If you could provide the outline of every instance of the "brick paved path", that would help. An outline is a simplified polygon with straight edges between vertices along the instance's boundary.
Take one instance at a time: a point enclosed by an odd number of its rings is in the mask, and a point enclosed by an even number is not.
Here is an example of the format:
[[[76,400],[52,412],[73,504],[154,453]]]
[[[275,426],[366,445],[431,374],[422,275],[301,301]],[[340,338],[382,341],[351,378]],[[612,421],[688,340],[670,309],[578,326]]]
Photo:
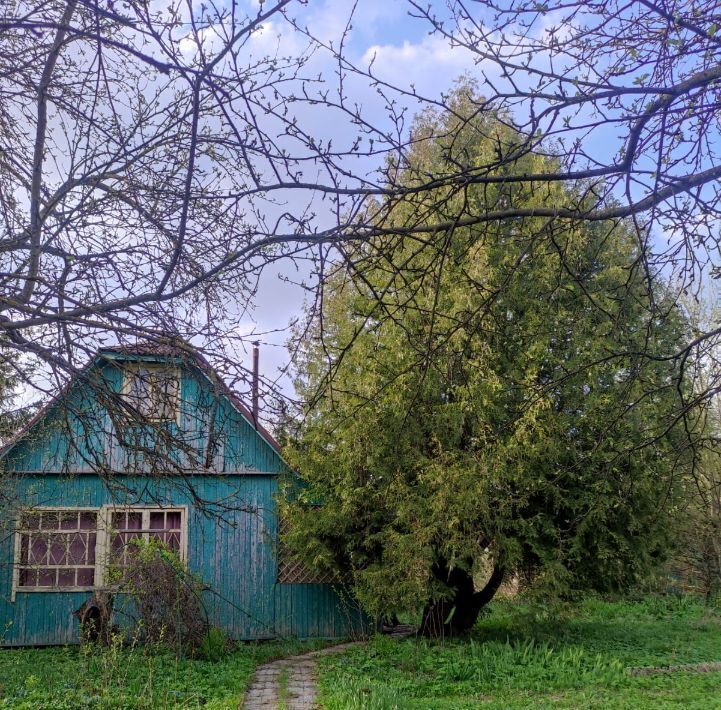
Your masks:
[[[316,664],[319,657],[340,652],[364,644],[364,641],[344,643],[328,647],[321,650],[270,662],[259,666],[241,705],[242,710],[276,710],[281,700],[281,677],[286,678],[285,710],[309,710],[316,708],[317,690]],[[393,629],[389,635],[395,638],[402,638],[414,633],[415,629],[409,626],[400,626]]]
[[[321,650],[271,662],[258,667],[253,680],[247,691],[241,707],[245,710],[272,710],[278,707],[280,699],[280,680],[284,672],[287,679],[287,691],[285,699],[285,707],[289,710],[309,710],[316,707],[317,690],[315,673],[317,658],[321,656],[341,652],[365,642],[351,642],[336,645]]]

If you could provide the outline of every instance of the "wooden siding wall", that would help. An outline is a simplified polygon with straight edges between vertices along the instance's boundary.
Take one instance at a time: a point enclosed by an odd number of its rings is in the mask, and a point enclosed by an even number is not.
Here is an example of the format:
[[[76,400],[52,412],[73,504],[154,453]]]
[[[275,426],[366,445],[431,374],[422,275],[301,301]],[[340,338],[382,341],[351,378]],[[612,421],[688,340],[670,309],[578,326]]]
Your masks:
[[[197,494],[205,500],[237,503],[236,510],[228,513],[224,523],[191,507],[188,522],[188,565],[212,588],[204,597],[210,620],[237,639],[257,639],[279,637],[339,637],[361,632],[363,623],[357,608],[329,584],[277,584],[276,519],[273,499],[277,489],[277,476],[253,474],[244,476],[195,476],[193,482]],[[13,541],[11,531],[3,528],[0,532],[0,631],[1,645],[63,644],[78,641],[78,628],[73,613],[91,592],[18,592],[11,602]],[[157,498],[174,505],[191,505],[190,496],[182,487],[163,484],[147,488],[147,478],[127,477],[126,486],[145,492],[139,496],[124,494],[110,495],[100,479],[93,475],[66,476],[47,475],[30,477],[22,481],[24,499],[30,505],[99,507],[105,504],[153,504]]]
[[[327,584],[277,584],[277,518],[275,506],[279,474],[285,467],[277,453],[232,406],[226,398],[214,396],[210,383],[196,373],[182,372],[180,433],[203,457],[207,443],[210,406],[218,406],[212,470],[180,479],[142,476],[142,463],[130,473],[131,455],[119,446],[105,411],[88,387],[72,387],[66,396],[68,410],[56,409],[35,427],[28,438],[14,447],[3,461],[3,486],[16,488],[16,494],[25,506],[99,507],[109,504],[121,505],[164,504],[188,506],[188,564],[212,589],[204,596],[211,621],[237,639],[257,639],[277,637],[337,637],[357,634],[365,628],[366,620],[345,594]],[[77,642],[79,629],[73,613],[91,593],[87,592],[18,592],[12,602],[13,521],[0,519],[0,645],[44,645]],[[109,488],[94,471],[97,462],[111,463],[121,485]],[[118,392],[120,387],[119,368],[107,363],[97,373]],[[211,516],[194,507],[189,485],[210,510]]]

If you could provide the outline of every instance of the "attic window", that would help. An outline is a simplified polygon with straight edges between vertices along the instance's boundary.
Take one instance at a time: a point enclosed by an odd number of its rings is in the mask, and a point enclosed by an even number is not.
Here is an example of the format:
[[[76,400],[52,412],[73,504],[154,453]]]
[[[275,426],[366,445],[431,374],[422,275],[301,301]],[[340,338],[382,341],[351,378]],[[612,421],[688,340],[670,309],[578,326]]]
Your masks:
[[[143,418],[154,421],[173,420],[177,418],[179,407],[180,385],[180,372],[178,367],[161,364],[150,364],[140,363],[126,366],[124,371],[123,392],[129,405],[135,409]]]

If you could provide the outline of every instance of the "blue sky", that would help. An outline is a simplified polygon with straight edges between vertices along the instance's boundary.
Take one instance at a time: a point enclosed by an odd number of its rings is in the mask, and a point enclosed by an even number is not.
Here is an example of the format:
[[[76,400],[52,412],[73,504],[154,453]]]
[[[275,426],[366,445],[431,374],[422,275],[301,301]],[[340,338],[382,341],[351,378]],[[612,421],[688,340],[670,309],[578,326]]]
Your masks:
[[[288,13],[320,41],[338,47],[352,13],[352,28],[348,34],[344,54],[352,64],[364,69],[372,62],[374,75],[393,85],[416,91],[429,99],[439,98],[464,72],[482,82],[485,73],[497,81],[499,72],[495,64],[477,63],[477,57],[464,48],[454,47],[442,36],[431,33],[428,21],[411,16],[412,4],[406,0],[312,0],[306,3],[295,0],[288,7]],[[288,277],[298,281],[304,274],[295,274],[291,263],[276,263],[266,269],[252,311],[236,330],[250,342],[257,336],[262,343],[261,362],[264,375],[271,380],[287,360],[286,344],[288,323],[302,314],[304,291],[288,282]],[[304,131],[320,139],[333,138],[335,147],[342,151],[353,143],[358,131],[347,119],[319,104],[313,106],[295,103],[292,108],[302,118]],[[280,16],[275,16],[253,35],[242,51],[258,58],[276,53],[291,56],[303,51],[308,42]],[[367,120],[378,127],[391,126],[384,100],[365,78],[357,77],[347,82],[346,89],[353,102],[359,104]],[[305,75],[320,76],[332,94],[337,85],[337,64],[329,52],[317,51],[304,71]],[[604,128],[603,134],[584,142],[584,147],[597,151],[600,158],[606,160],[617,150],[618,138],[614,128]],[[297,215],[306,207],[307,194],[291,193],[284,204],[267,208]],[[548,38],[548,31],[561,17],[556,11],[540,17],[532,32]],[[353,165],[354,174],[371,173],[382,159],[360,158]],[[182,22],[177,29],[187,46],[180,51],[191,61],[197,49]],[[407,108],[406,129],[421,104],[396,93],[395,98]],[[272,4],[267,1],[261,5],[255,0],[238,0],[252,17]],[[241,296],[229,293],[227,299],[230,312],[242,313],[245,303],[236,303]],[[313,207],[322,213],[315,226],[322,228],[325,203],[315,199]],[[235,357],[248,367],[250,363],[250,347],[244,353],[236,350]],[[542,51],[533,56],[534,63],[548,64],[548,57]],[[444,12],[445,0],[439,0],[432,5],[435,12]],[[575,67],[554,66],[556,70],[572,75]],[[156,9],[164,9],[167,0],[151,0]],[[283,85],[287,95],[299,90],[299,86]],[[317,178],[309,169],[303,178],[312,181]],[[212,44],[212,27],[203,41]],[[266,117],[267,129],[273,132],[272,119]],[[468,6],[477,9],[476,2]]]
[[[466,50],[451,47],[446,40],[429,34],[429,24],[409,15],[410,5],[402,0],[362,0],[356,8],[346,52],[353,63],[365,66],[373,59],[373,73],[392,84],[407,87],[414,86],[419,93],[428,97],[437,97],[452,86],[457,77],[466,72],[473,74],[476,70],[474,59]],[[264,275],[252,318],[241,325],[244,332],[266,332],[261,338],[261,369],[266,377],[273,379],[275,372],[287,362],[285,345],[288,335],[284,328],[301,313],[304,295],[302,290],[287,283],[280,276],[293,271],[286,265],[274,265]],[[291,14],[322,40],[338,44],[354,4],[345,0],[326,0],[292,7]],[[271,21],[252,39],[259,52],[274,49],[279,43],[280,53],[292,52],[303,45],[303,40],[282,22]],[[362,103],[365,113],[378,125],[386,120],[383,104],[372,88],[356,83],[354,98]],[[348,126],[323,124],[323,116],[318,115],[309,119],[317,135],[327,137],[332,133],[340,140],[351,140],[354,134]],[[319,53],[314,60],[312,70],[322,73],[332,86],[336,68],[326,55]],[[374,170],[378,165],[368,162],[357,167],[362,170]],[[419,107],[408,103],[409,117]],[[244,356],[244,365],[250,365],[250,350]]]
[[[363,67],[373,59],[374,74],[396,86],[413,87],[423,96],[433,99],[448,89],[459,75],[466,73],[482,82],[484,71],[496,81],[499,72],[493,64],[479,63],[467,49],[451,46],[448,41],[436,34],[431,34],[427,21],[410,16],[411,5],[403,0],[360,0],[356,8],[346,52],[351,62]],[[278,267],[265,274],[255,311],[256,327],[260,330],[280,330],[298,314],[302,303],[302,293],[277,279]],[[318,3],[311,0],[307,6],[293,5],[291,13],[316,36],[337,46],[354,3],[347,0],[326,0]],[[609,124],[594,128],[590,135],[581,134],[584,149],[601,161],[611,161],[621,146],[625,132],[623,126]],[[354,98],[363,106],[365,115],[378,126],[386,119],[383,105],[373,90],[359,80],[353,84]],[[262,357],[265,375],[272,378],[273,370],[285,362],[286,354],[281,346],[287,336],[278,332],[264,338]],[[292,52],[297,39],[279,22],[266,26],[253,40],[260,47],[268,48],[280,40],[280,47]],[[308,114],[309,126],[317,136],[332,136],[340,141],[353,139],[352,129]],[[326,77],[332,87],[336,66],[320,53],[311,68]],[[558,24],[562,15],[552,11],[539,19],[532,32],[547,36],[550,28]],[[653,235],[655,248],[662,250],[667,240],[673,241],[674,233],[664,233],[662,225],[655,225]],[[558,73],[573,77],[578,68],[559,63],[553,65]],[[577,116],[571,115],[572,125],[580,125],[589,115],[584,107]],[[540,52],[532,60],[539,65],[547,64],[549,58]],[[630,190],[638,198],[644,191],[644,186],[634,184]],[[371,170],[377,166],[368,163],[355,166],[356,170]],[[420,106],[400,97],[408,103],[409,117]],[[442,13],[445,2],[433,2],[434,11]],[[249,322],[242,327],[250,330],[255,326]],[[619,80],[632,83],[632,75]],[[478,7],[473,2],[468,8]]]
[[[427,23],[409,16],[410,5],[404,0],[360,0],[356,5],[349,0],[311,0],[307,3],[294,0],[287,9],[290,15],[322,42],[337,46],[353,13],[352,28],[348,35],[346,54],[354,64],[363,67],[374,61],[374,73],[390,83],[405,87],[415,86],[419,93],[433,98],[448,89],[459,75],[474,68],[473,58],[463,50],[452,49],[445,40],[430,35]],[[262,343],[261,366],[265,377],[272,380],[288,359],[285,344],[288,338],[287,325],[302,314],[305,291],[288,283],[288,276],[297,280],[301,278],[289,263],[275,263],[266,270],[250,317],[244,318],[238,329],[239,334],[258,333]],[[257,59],[277,52],[281,56],[298,54],[308,43],[279,15],[255,32],[243,51],[257,54]],[[324,140],[332,136],[341,144],[352,145],[358,131],[348,122],[330,120],[326,109],[295,105],[302,114],[304,130]],[[383,101],[367,81],[359,80],[353,85],[352,96],[372,122],[380,126],[389,125]],[[306,74],[321,75],[332,92],[337,80],[337,67],[329,52],[318,51],[306,69]],[[186,22],[177,25],[178,40],[186,35],[181,50],[190,62],[196,50]],[[282,208],[296,215],[306,207],[307,194],[296,197],[293,193]],[[37,373],[37,386],[49,391],[58,385],[41,367]],[[253,16],[273,3],[267,1],[260,7],[257,0],[236,0]],[[241,313],[245,305],[238,294],[228,293],[227,307]],[[234,354],[243,366],[250,367],[250,343],[254,338],[248,337],[246,353],[236,350]],[[356,172],[370,172],[378,167],[379,161],[366,160],[354,166]],[[167,12],[166,0],[151,0],[151,9]],[[149,78],[146,90],[151,93],[154,88],[153,79]],[[408,105],[409,120],[418,106]],[[36,399],[37,392],[28,392],[24,399]],[[213,37],[210,31],[203,40],[212,45]],[[325,207],[316,200],[314,204],[321,212]],[[58,130],[62,137],[62,126],[58,123]],[[231,0],[217,0],[229,4]]]

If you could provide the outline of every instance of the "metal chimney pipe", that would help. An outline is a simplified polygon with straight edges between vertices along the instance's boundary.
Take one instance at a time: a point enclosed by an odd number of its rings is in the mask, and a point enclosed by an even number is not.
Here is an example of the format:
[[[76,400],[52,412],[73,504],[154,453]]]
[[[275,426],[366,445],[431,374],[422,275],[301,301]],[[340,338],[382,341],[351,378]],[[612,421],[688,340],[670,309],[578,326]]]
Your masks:
[[[253,358],[252,381],[252,413],[254,426],[258,428],[259,404],[259,342],[255,341],[253,344]]]

